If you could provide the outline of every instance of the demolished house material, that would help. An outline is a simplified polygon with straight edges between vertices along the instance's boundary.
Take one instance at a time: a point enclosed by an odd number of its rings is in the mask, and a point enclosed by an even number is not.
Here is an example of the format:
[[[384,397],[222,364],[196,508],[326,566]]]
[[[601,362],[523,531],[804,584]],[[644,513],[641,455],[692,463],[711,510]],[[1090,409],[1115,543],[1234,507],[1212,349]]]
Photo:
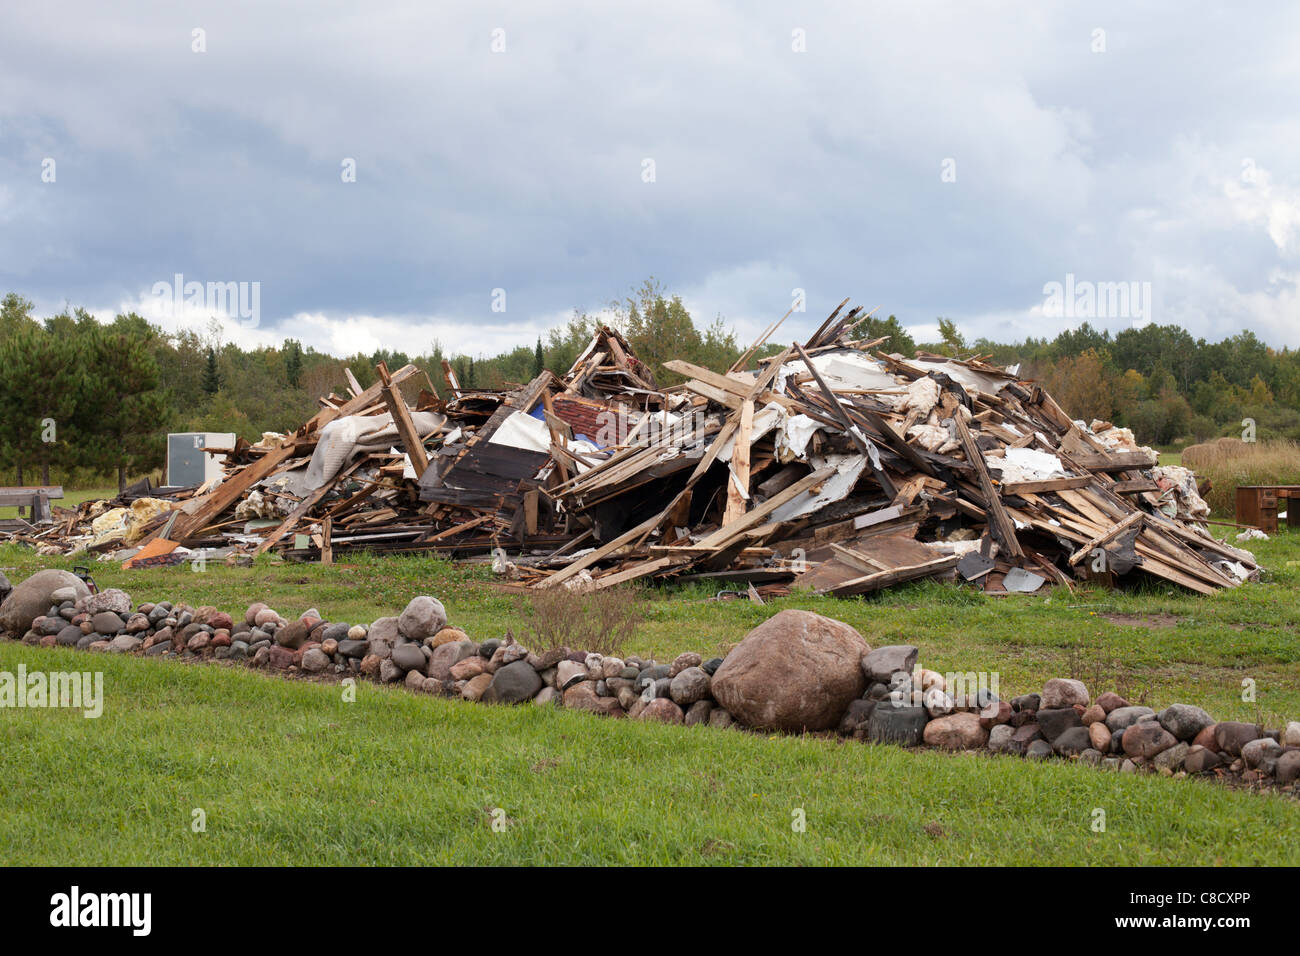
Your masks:
[[[276,551],[295,558],[327,560],[350,550],[437,552],[458,559],[485,560],[520,587],[604,588],[636,580],[672,578],[746,589],[756,598],[801,587],[839,596],[860,595],[919,578],[961,579],[992,593],[1023,592],[1080,579],[1114,580],[1139,572],[1206,594],[1258,576],[1253,555],[1212,538],[1194,476],[1182,468],[1159,468],[1156,454],[1110,423],[1073,421],[1041,386],[975,357],[962,360],[923,352],[907,359],[851,337],[865,315],[845,300],[807,342],[755,359],[774,326],[725,374],[680,361],[664,363],[686,383],[664,389],[617,332],[603,327],[563,379],[546,372],[525,385],[502,391],[463,390],[446,365],[447,400],[426,388],[409,404],[399,387],[423,374],[410,365],[391,373],[381,365],[376,384],[322,400],[322,410],[295,433],[226,449],[225,478],[213,486],[172,492],[171,501],[131,525],[131,539],[77,534],[90,512],[67,513],[31,543],[57,551],[75,544],[143,563],[164,563],[206,548],[213,557]]]

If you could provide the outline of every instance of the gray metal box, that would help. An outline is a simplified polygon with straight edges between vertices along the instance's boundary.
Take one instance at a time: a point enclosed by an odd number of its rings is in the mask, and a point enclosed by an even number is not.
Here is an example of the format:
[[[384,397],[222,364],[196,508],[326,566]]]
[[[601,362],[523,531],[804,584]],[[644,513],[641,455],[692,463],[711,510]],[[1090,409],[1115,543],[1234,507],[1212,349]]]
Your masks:
[[[225,455],[208,455],[205,448],[232,448],[236,440],[235,433],[173,433],[168,435],[167,458],[167,485],[178,487],[188,487],[200,485],[222,475],[221,463]]]

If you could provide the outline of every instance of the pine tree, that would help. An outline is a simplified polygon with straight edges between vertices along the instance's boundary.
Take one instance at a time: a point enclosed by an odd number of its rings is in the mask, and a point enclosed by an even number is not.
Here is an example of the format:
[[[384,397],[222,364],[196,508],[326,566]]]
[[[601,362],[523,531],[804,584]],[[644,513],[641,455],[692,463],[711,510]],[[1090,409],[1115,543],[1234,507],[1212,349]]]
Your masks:
[[[92,400],[81,412],[78,431],[87,447],[88,458],[104,470],[116,469],[119,491],[125,491],[127,473],[153,467],[163,462],[169,408],[167,394],[160,386],[161,374],[148,337],[130,329],[110,327],[96,327],[83,333],[86,340],[85,354]],[[215,351],[210,349],[208,370],[205,374],[205,391],[209,376],[216,376]]]
[[[294,388],[298,387],[300,382],[303,368],[302,353],[301,345],[295,340],[287,340],[285,346],[285,361],[286,377],[289,385]]]
[[[215,395],[220,390],[222,381],[215,350],[210,346],[207,351],[207,358],[201,384],[202,390],[210,396]]]
[[[77,336],[56,336],[35,323],[23,325],[0,339],[0,410],[0,445],[8,462],[15,466],[21,483],[25,468],[39,470],[41,482],[49,484],[51,466],[69,466],[76,463],[76,445],[72,440],[72,423],[78,407],[84,400],[85,378]]]
[[[545,360],[544,353],[540,336],[539,336],[536,342],[534,355],[533,374],[534,377],[540,375],[545,368]]]

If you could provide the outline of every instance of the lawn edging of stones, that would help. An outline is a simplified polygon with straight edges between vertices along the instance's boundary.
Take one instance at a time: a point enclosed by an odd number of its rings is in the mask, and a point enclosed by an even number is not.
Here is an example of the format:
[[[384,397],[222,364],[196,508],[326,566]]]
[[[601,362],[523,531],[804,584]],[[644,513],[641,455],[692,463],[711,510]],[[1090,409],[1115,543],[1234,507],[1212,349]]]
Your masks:
[[[237,617],[216,608],[164,602],[133,604],[129,595],[115,588],[92,594],[75,576],[62,571],[41,571],[19,584],[0,606],[0,633],[25,644],[188,661],[219,661],[295,676],[366,679],[418,692],[476,702],[546,706],[688,726],[831,734],[869,743],[1018,756],[1032,761],[1062,759],[1122,773],[1150,772],[1170,776],[1210,776],[1236,783],[1300,794],[1300,721],[1276,729],[1238,721],[1217,721],[1200,706],[1176,702],[1160,711],[1132,704],[1111,691],[1093,697],[1082,682],[1068,678],[1048,679],[1041,691],[1004,700],[972,675],[946,675],[918,666],[919,648],[905,644],[873,648],[847,624],[808,611],[783,610],[754,628],[724,659],[683,652],[670,662],[609,656],[563,647],[534,652],[510,638],[476,641],[449,623],[443,603],[428,595],[413,597],[399,614],[364,625],[328,621],[314,608],[288,619],[259,601]]]

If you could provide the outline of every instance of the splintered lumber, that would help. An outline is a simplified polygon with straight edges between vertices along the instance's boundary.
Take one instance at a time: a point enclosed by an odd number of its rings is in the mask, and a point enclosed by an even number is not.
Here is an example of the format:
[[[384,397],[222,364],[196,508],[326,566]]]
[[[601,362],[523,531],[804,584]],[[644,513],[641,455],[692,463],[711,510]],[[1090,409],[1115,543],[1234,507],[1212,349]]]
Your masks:
[[[1067,559],[1070,566],[1076,566],[1095,550],[1123,535],[1128,530],[1144,520],[1145,514],[1139,511],[1135,512],[1105,532],[1091,539]]]
[[[1022,559],[1024,555],[1017,538],[1014,524],[1007,514],[985,466],[984,458],[961,415],[957,413],[953,417],[961,444],[968,461],[974,468],[990,519],[990,529],[1004,551],[1017,559]]]
[[[421,477],[428,466],[428,461],[423,444],[416,429],[404,400],[395,387],[385,361],[376,366],[380,379],[382,396],[398,430],[400,440],[413,466],[417,479]]]
[[[748,398],[742,402],[740,422],[733,448],[731,462],[731,476],[727,483],[728,493],[727,507],[723,522],[724,526],[732,523],[744,514],[750,495],[749,491],[750,477],[750,447],[754,408],[754,402]]]

